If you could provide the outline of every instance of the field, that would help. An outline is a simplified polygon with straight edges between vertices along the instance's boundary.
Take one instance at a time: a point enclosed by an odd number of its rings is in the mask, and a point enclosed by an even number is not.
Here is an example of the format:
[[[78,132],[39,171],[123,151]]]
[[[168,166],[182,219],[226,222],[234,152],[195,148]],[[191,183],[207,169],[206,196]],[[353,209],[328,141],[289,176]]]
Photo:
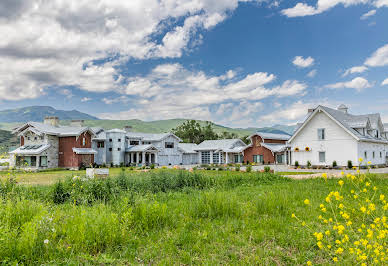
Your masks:
[[[155,170],[144,172],[115,169],[115,177],[104,180],[84,180],[80,178],[64,177],[61,171],[54,172],[59,175],[45,185],[18,185],[11,179],[3,180],[0,186],[1,207],[0,212],[0,257],[4,263],[45,264],[173,264],[244,264],[277,265],[304,264],[308,261],[318,264],[331,264],[334,257],[317,247],[317,242],[311,230],[322,229],[323,225],[317,218],[322,212],[320,205],[331,191],[339,190],[341,194],[350,193],[349,181],[345,179],[345,185],[338,186],[338,179],[317,179],[293,180],[274,174],[213,171]],[[368,175],[368,181],[379,188],[379,193],[387,194],[388,180],[383,177]],[[351,258],[343,256],[344,264],[352,264]],[[15,178],[25,180],[32,174],[25,174]],[[38,178],[42,183],[42,174]]]

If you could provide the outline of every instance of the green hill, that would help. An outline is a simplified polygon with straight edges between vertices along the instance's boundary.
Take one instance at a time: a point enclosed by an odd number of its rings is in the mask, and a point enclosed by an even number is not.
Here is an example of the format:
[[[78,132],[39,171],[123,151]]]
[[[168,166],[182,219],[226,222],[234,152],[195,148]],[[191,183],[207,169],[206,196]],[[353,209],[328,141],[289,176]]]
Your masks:
[[[17,136],[13,135],[10,131],[0,130],[0,154],[9,151],[10,148],[13,147],[17,146],[19,142]]]

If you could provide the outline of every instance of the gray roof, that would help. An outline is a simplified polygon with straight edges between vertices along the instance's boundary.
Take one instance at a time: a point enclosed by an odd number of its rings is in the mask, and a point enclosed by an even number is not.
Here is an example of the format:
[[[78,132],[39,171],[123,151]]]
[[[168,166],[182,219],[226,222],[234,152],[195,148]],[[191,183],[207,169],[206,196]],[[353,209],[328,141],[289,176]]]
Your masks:
[[[250,136],[251,137],[257,135],[264,139],[264,140],[267,139],[280,140],[284,140],[286,141],[290,139],[291,137],[290,135],[284,134],[273,133],[263,132],[257,132]]]
[[[140,152],[149,150],[153,150],[157,151],[157,148],[151,144],[147,144],[149,145],[138,145],[132,146],[126,149],[125,152]]]
[[[195,150],[229,150],[239,146],[247,146],[239,139],[223,139],[219,140],[206,140],[199,144]]]
[[[172,136],[176,136],[174,134],[170,133],[161,133],[155,134],[149,133],[131,132],[129,132],[125,135],[129,138],[138,139],[140,139],[144,141],[159,141],[168,137],[172,135]],[[178,137],[177,138],[180,140]]]
[[[88,130],[92,132],[94,135],[94,131],[91,128],[87,127],[82,127],[60,126],[54,126],[42,123],[36,122],[29,122],[14,130],[14,132],[18,132],[19,133],[23,131],[29,127],[31,127],[38,131],[49,135],[66,136],[77,136]]]
[[[377,138],[368,134],[364,135],[361,134],[353,128],[358,128],[359,125],[363,125],[368,120],[371,125],[372,129],[377,129],[378,123],[380,119],[380,115],[378,114],[354,115],[337,110],[328,107],[322,106],[318,106],[317,110],[320,108],[325,111],[339,123],[351,133],[359,139],[362,140],[367,141],[382,142],[387,143],[388,141],[382,138]]]
[[[116,128],[108,130],[107,129],[106,133],[121,133],[125,134],[126,132],[126,131],[119,129]]]
[[[273,152],[281,152],[286,151],[284,150],[288,147],[287,146],[286,144],[280,144],[266,143],[262,143],[262,146],[272,151]]]
[[[184,153],[188,154],[192,153],[190,154],[196,153],[195,149],[199,146],[198,145],[194,143],[179,143],[178,146],[183,152]]]
[[[97,151],[94,150],[90,148],[74,148],[72,149],[74,153],[79,154],[89,155],[90,154],[97,154]]]
[[[30,155],[34,155],[39,154],[46,150],[50,147],[50,144],[39,144],[37,145],[27,145],[19,147],[16,149],[10,152],[10,154],[19,154]]]

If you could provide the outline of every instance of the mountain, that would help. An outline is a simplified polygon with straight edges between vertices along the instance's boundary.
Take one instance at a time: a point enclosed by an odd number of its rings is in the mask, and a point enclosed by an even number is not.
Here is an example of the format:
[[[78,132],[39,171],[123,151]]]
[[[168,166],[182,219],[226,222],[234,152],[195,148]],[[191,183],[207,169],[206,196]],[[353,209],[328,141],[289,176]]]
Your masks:
[[[297,126],[296,124],[294,125],[280,125],[278,124],[271,127],[271,128],[285,132],[291,135],[293,134]]]
[[[1,130],[0,131],[0,155],[5,152],[8,152],[11,147],[14,147],[18,145],[18,138],[9,131]]]
[[[79,119],[90,120],[97,120],[98,118],[85,113],[80,112],[76,110],[67,111],[63,110],[58,110],[52,107],[48,106],[29,106],[31,107],[26,107],[14,109],[11,109],[0,111],[0,122],[6,123],[34,121],[39,122],[43,121],[44,117],[49,116],[56,116],[60,118],[58,119],[65,120]]]

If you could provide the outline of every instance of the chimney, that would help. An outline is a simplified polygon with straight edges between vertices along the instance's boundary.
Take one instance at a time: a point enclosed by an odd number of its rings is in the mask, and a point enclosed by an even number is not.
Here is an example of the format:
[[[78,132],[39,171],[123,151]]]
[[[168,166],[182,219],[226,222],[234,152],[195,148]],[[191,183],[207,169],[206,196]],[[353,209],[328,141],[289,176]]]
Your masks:
[[[83,127],[84,125],[84,120],[71,120],[70,125],[70,126],[75,127]]]
[[[308,110],[308,114],[309,114],[313,113],[315,109],[313,108],[309,108]]]
[[[46,118],[45,116],[44,123],[44,124],[54,126],[56,127],[59,126],[59,118],[55,116],[47,116]]]
[[[130,125],[126,126],[122,129],[126,132],[127,132],[127,133],[132,131],[132,126],[128,126]]]
[[[348,107],[343,104],[339,105],[341,106],[338,106],[337,110],[342,112],[346,114],[348,113]]]

